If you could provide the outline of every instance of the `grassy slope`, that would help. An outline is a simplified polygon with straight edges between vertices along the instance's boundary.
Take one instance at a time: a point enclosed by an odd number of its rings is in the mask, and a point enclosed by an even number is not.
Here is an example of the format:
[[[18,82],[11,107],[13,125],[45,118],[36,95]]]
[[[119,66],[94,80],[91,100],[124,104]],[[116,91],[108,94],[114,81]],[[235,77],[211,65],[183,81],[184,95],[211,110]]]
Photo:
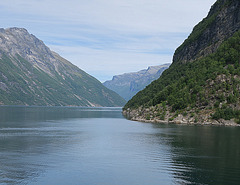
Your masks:
[[[3,54],[0,60],[1,67],[0,68],[0,82],[1,80],[0,89],[0,100],[1,104],[14,105],[50,105],[59,106],[66,105],[87,106],[91,106],[90,102],[95,105],[104,106],[122,106],[125,102],[120,96],[104,87],[99,81],[94,78],[70,63],[66,61],[61,61],[63,62],[60,68],[61,72],[61,76],[57,72],[53,72],[54,75],[50,75],[38,68],[33,67],[30,63],[19,56],[13,57],[9,57]]]

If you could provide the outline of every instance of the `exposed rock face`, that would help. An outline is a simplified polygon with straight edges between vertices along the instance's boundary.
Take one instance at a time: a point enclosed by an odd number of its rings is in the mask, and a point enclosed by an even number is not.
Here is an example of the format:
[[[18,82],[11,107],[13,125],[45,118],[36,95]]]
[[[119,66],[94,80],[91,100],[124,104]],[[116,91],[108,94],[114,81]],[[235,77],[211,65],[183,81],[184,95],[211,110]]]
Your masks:
[[[128,109],[127,110],[123,110],[123,114],[127,119],[131,119],[133,121],[137,121],[151,123],[171,124],[176,124],[195,125],[210,125],[233,126],[240,127],[240,124],[237,124],[233,119],[231,120],[223,120],[225,119],[215,120],[209,119],[210,115],[209,117],[210,112],[203,112],[199,114],[199,117],[206,121],[201,121],[195,120],[197,119],[192,116],[188,115],[179,114],[176,116],[173,115],[176,114],[168,111],[166,112],[166,116],[163,118],[156,116],[157,110],[154,109],[157,107],[152,107],[145,109],[141,107],[140,108],[132,110]],[[174,119],[171,118],[174,117]]]
[[[175,52],[171,66],[163,74],[160,78],[135,95],[132,99],[127,102],[123,109],[123,114],[127,117],[133,120],[152,122],[199,124],[236,125],[240,125],[240,51],[240,0],[217,0],[211,9],[207,17],[202,20],[199,24],[195,26],[191,34]]]
[[[163,71],[167,69],[170,65],[171,64],[166,64],[162,65],[156,66],[151,66],[146,69],[142,70],[138,72],[128,73],[123,74],[114,76],[112,80],[104,82],[103,85],[108,88],[116,92],[126,100],[130,100],[136,93],[142,90],[153,81],[159,78]]]
[[[215,52],[221,43],[225,40],[233,35],[237,31],[240,29],[240,0],[218,0],[212,7],[207,17],[203,19],[204,20],[194,27],[193,31],[189,37],[185,41],[175,52],[173,59],[173,62],[177,62],[179,61],[183,63],[194,60],[198,58],[203,57]]]
[[[0,104],[29,105],[36,105],[65,106],[69,105],[76,106],[122,106],[125,102],[120,96],[106,88],[97,80],[72,64],[68,61],[49,49],[44,43],[33,35],[28,33],[27,29],[19,28],[9,28],[7,29],[0,29]]]

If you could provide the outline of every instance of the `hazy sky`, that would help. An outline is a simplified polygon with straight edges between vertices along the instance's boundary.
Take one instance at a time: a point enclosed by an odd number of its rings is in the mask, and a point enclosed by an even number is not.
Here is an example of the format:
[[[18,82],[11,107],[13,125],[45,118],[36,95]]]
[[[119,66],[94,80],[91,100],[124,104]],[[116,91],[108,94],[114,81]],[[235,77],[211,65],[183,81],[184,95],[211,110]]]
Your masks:
[[[174,51],[187,37],[191,32],[193,27],[206,16],[211,6],[216,0],[4,0],[0,0],[0,20],[2,28],[13,27],[23,27],[43,41],[49,47],[71,62],[95,77],[101,81],[110,80],[113,75],[121,74],[127,72],[137,71],[153,65],[158,65],[171,62]]]

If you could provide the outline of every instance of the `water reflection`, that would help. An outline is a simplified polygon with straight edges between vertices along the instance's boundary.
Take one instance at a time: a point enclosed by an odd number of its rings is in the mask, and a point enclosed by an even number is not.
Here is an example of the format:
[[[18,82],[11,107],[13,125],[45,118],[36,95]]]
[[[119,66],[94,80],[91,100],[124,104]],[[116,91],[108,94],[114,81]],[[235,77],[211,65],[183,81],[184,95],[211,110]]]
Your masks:
[[[48,167],[55,166],[55,158],[59,158],[62,153],[63,149],[67,150],[69,145],[70,147],[73,141],[74,140],[69,139],[81,135],[81,131],[78,130],[74,131],[75,130],[69,131],[68,126],[62,126],[62,128],[57,128],[61,125],[57,125],[57,123],[51,122],[39,123],[30,127],[28,123],[21,122],[16,125],[11,124],[11,128],[0,128],[0,165],[1,163],[0,172],[0,183],[15,184],[22,182],[26,182],[28,178],[32,179],[38,176],[44,172]],[[18,128],[20,124],[24,128]],[[71,124],[67,125],[71,127]]]
[[[35,107],[29,106],[31,107],[25,106],[0,106],[0,121],[1,125],[5,122],[9,123],[10,122],[18,122],[22,121],[26,122],[31,121],[37,122],[41,121],[54,120],[58,120],[70,118],[70,119],[75,118],[111,118],[113,117],[118,118],[122,118],[122,115],[118,113],[121,111],[121,108],[101,108],[75,107]]]
[[[202,185],[206,184],[219,185],[239,184],[240,180],[240,128],[225,127],[189,126],[150,124],[129,121],[122,117],[120,108],[113,109],[103,108],[86,108],[40,107],[0,107],[0,184],[92,184],[117,185],[122,184],[126,185],[193,184]]]
[[[58,160],[60,159],[64,160],[64,156],[69,162],[68,156],[74,146],[81,146],[81,141],[90,138],[84,132],[83,128],[88,126],[83,124],[79,128],[79,118],[83,119],[86,118],[122,118],[122,115],[120,114],[121,108],[91,108],[69,107],[47,107],[1,106],[0,109],[0,162],[0,184],[15,184],[23,182],[25,185],[29,178],[29,180],[33,179],[44,173],[45,170],[55,166],[59,163]]]
[[[176,182],[187,184],[211,184],[215,185],[224,184],[230,185],[231,184],[237,184],[240,180],[240,141],[240,128],[230,127],[222,127],[200,126],[171,126],[153,125],[154,128],[161,130],[165,127],[164,131],[161,135],[156,137],[159,140],[166,139],[171,147],[172,159],[172,165],[170,169],[174,174]]]

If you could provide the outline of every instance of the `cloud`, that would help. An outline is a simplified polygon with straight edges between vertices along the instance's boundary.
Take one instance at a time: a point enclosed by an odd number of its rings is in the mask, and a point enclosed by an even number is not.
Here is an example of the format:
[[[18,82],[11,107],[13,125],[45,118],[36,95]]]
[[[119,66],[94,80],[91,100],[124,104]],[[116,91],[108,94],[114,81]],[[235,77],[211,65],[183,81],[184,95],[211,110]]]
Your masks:
[[[162,64],[171,62],[172,57],[172,53],[159,55],[146,53],[129,52],[123,51],[111,50],[106,50],[92,49],[84,47],[70,47],[62,46],[50,45],[50,48],[55,51],[63,54],[61,55],[71,61],[75,61],[73,63],[78,66],[82,69],[90,74],[94,74],[94,76],[102,82],[108,79],[111,79],[113,75],[121,74],[127,72],[131,72],[138,71],[145,68],[149,66]]]
[[[53,39],[60,41],[57,43],[48,43],[51,49],[57,52],[62,54],[62,56],[66,58],[82,69],[91,74],[92,74],[101,81],[111,79],[113,75],[129,72],[137,71],[148,67],[148,66],[164,64],[165,63],[171,63],[173,54],[175,49],[182,41],[183,33],[161,33],[157,35],[119,35],[115,33],[115,35],[102,36],[100,35],[91,35],[91,40],[88,40],[89,36],[84,37],[82,36],[72,36],[74,37],[69,36],[70,40],[68,40],[68,46],[60,44],[67,43],[60,40],[62,39]],[[185,37],[187,36],[185,33]]]
[[[171,60],[175,49],[179,46],[192,30],[193,26],[206,16],[209,8],[216,0],[167,0],[110,0],[67,0],[10,0],[6,1],[0,1],[0,18],[2,26],[7,27],[15,26],[28,28],[29,32],[35,35],[42,40],[52,49],[76,65],[102,81],[109,79],[113,75],[132,71],[136,71],[151,65],[156,65],[172,61]]]
[[[47,20],[58,20],[61,22],[66,22],[75,24],[79,24],[103,26],[115,30],[149,32],[174,32],[179,28],[183,31],[189,31],[189,24],[194,24],[206,15],[211,5],[216,0],[171,0],[167,1],[161,0],[110,0],[91,0],[87,1],[83,0],[40,0],[42,1],[34,0],[9,0],[0,2],[0,6],[2,6],[9,11],[12,11],[16,13],[28,15],[34,15],[47,18]]]

